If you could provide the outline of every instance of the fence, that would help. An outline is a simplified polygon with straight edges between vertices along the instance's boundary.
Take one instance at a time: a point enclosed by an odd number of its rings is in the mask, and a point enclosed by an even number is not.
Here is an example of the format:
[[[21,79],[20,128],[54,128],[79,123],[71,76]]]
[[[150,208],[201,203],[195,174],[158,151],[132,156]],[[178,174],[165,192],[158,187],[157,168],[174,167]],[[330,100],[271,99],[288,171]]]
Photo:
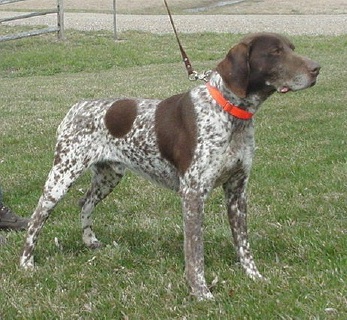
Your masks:
[[[64,19],[63,0],[57,0],[57,7],[56,9],[39,12],[35,12],[27,14],[24,14],[12,17],[0,19],[0,23],[23,19],[50,14],[57,14],[57,27],[52,27],[41,29],[35,29],[30,31],[7,35],[5,36],[0,36],[0,42],[3,41],[13,40],[28,37],[49,33],[57,32],[58,39],[64,39]],[[23,1],[27,0],[0,0],[0,5],[18,2]]]

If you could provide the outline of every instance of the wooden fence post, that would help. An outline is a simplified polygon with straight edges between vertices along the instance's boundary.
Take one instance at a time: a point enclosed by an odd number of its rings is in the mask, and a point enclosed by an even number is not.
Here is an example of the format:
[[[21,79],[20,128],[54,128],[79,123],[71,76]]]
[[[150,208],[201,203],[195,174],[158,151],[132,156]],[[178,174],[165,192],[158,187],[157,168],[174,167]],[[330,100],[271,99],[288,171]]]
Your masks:
[[[117,42],[118,38],[117,31],[116,14],[116,0],[113,0],[113,17],[114,33],[114,38]]]
[[[57,0],[57,19],[58,35],[58,39],[60,40],[64,40],[64,9],[63,0]]]

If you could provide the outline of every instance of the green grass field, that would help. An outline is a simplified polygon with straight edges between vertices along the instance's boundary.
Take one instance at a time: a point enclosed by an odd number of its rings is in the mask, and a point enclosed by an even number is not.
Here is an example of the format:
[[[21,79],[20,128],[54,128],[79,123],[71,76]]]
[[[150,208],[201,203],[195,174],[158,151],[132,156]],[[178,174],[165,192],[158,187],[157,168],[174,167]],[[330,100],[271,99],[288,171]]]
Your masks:
[[[0,248],[0,319],[190,319],[347,319],[347,199],[346,194],[347,172],[346,131],[347,108],[346,37],[291,37],[298,52],[320,62],[322,68],[317,85],[305,91],[283,95],[276,94],[266,102],[256,117],[256,133],[257,149],[249,187],[249,219],[250,241],[258,268],[270,280],[264,283],[254,282],[247,278],[236,261],[224,207],[222,191],[217,189],[206,204],[205,231],[206,280],[213,285],[214,301],[198,302],[190,296],[183,275],[183,240],[181,210],[178,196],[169,191],[158,188],[129,173],[116,190],[95,211],[95,231],[105,247],[93,252],[82,245],[77,202],[88,186],[89,175],[84,176],[58,206],[43,229],[36,252],[37,269],[31,274],[18,269],[19,254],[24,240],[24,233],[0,233],[8,242]],[[174,37],[137,33],[122,33],[122,42],[113,43],[111,32],[94,33],[68,32],[66,42],[57,42],[53,35],[0,43],[0,181],[4,191],[5,202],[21,215],[30,216],[35,207],[52,162],[56,128],[72,104],[82,99],[125,96],[156,97],[163,98],[188,89],[196,84],[187,80]],[[181,35],[194,67],[199,70],[212,68],[242,36],[226,34]]]

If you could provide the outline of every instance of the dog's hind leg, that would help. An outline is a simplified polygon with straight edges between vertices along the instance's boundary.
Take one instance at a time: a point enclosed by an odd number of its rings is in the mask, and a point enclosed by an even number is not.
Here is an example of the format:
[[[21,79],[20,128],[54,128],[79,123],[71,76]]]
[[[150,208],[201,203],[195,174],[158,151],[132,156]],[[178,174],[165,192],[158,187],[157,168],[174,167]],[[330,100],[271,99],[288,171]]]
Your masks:
[[[247,275],[253,279],[263,279],[256,266],[251,252],[248,240],[247,223],[247,211],[246,194],[245,190],[247,181],[246,175],[241,175],[240,177],[232,179],[223,185],[227,205],[228,217],[233,236],[234,244],[240,262]]]
[[[122,178],[125,170],[123,166],[118,164],[102,162],[94,164],[91,168],[92,172],[92,179],[91,186],[84,197],[80,201],[80,206],[82,207],[81,214],[81,221],[83,233],[83,241],[88,247],[93,249],[101,246],[101,244],[96,237],[92,229],[92,212],[96,205],[108,195],[116,186]]]
[[[67,143],[57,143],[54,163],[46,181],[43,191],[36,208],[31,218],[28,229],[26,239],[20,261],[20,265],[25,268],[30,268],[34,267],[34,263],[33,252],[41,229],[52,211],[61,198],[65,195],[71,186],[87,167],[88,165],[88,159],[84,156],[82,151],[77,154],[71,152],[71,145]]]

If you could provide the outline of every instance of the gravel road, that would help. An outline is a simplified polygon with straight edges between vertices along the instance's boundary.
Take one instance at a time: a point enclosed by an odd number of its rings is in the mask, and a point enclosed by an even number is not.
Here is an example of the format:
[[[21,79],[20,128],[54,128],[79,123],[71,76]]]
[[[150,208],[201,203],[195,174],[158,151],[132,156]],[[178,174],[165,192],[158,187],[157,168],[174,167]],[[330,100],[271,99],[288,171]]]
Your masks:
[[[313,35],[336,35],[347,34],[347,14],[337,14],[331,15],[326,15],[174,15],[173,17],[178,31],[182,33],[209,32],[245,33],[265,31],[276,32],[292,35],[298,34]],[[117,32],[122,32],[128,30],[138,30],[161,34],[173,32],[168,17],[164,15],[117,15],[116,22]],[[64,21],[66,29],[88,30],[108,30],[113,31],[113,15],[100,13],[76,13],[66,12]],[[56,16],[50,15],[15,21],[7,24],[20,24],[41,25],[56,26]],[[0,11],[0,19],[7,17],[18,15],[18,12],[14,12]]]

